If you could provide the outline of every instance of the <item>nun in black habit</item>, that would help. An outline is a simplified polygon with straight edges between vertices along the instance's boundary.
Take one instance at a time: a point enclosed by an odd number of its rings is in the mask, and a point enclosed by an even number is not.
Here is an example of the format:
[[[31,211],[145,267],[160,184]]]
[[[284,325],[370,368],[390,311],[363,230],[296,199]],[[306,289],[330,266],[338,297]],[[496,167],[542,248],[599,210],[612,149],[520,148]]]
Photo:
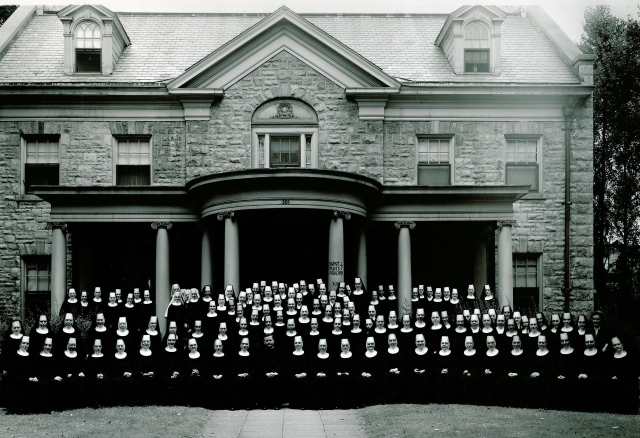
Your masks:
[[[158,370],[162,387],[161,394],[162,401],[164,405],[173,405],[181,403],[182,375],[182,357],[184,352],[177,349],[175,345],[177,338],[175,334],[168,334],[165,338],[164,347],[161,351],[161,361]]]
[[[209,395],[206,399],[205,406],[211,409],[223,409],[227,407],[223,403],[225,396],[231,388],[229,384],[230,379],[229,358],[223,350],[223,342],[219,339],[215,339],[213,346],[214,352],[208,360],[208,377]]]
[[[111,383],[108,388],[108,396],[109,404],[113,406],[126,406],[131,405],[134,394],[134,381],[136,373],[136,362],[134,356],[125,351],[126,347],[125,342],[121,337],[116,340],[116,351],[112,358],[109,377]]]
[[[202,388],[204,387],[209,373],[207,365],[208,360],[198,350],[198,344],[196,339],[190,338],[188,341],[188,347],[189,351],[184,359],[183,366],[183,372],[185,388],[187,395],[183,401],[190,407],[203,407],[204,395]]]
[[[29,352],[29,344],[30,340],[29,336],[22,336],[18,351],[12,352],[7,352],[8,359],[7,364],[7,375],[2,378],[7,379],[9,383],[9,389],[7,401],[7,407],[9,412],[18,413],[27,413],[34,409],[33,402],[33,395],[37,394],[39,381],[37,377],[36,363],[33,356]]]
[[[96,338],[93,342],[91,353],[87,356],[85,368],[85,373],[87,380],[87,398],[93,408],[101,407],[106,405],[106,389],[109,383],[108,377],[110,369],[109,358],[103,352],[103,345],[107,345],[100,338]]]
[[[160,358],[161,356],[160,349],[151,350],[151,338],[149,334],[144,334],[140,344],[141,347],[136,358],[136,368],[138,375],[138,391],[136,391],[137,399],[138,403],[144,406],[153,405],[157,403],[158,393],[158,368],[160,364]]]
[[[232,388],[231,395],[232,409],[242,408],[245,409],[251,409],[254,404],[254,381],[257,376],[254,376],[257,363],[249,351],[249,339],[246,337],[241,339],[240,344],[240,350],[233,356],[231,370],[232,368]]]
[[[290,407],[300,409],[307,407],[307,398],[309,391],[311,377],[310,372],[310,359],[308,354],[306,354],[303,348],[303,341],[301,336],[295,336],[294,341],[294,350],[287,358],[287,382],[288,396]]]

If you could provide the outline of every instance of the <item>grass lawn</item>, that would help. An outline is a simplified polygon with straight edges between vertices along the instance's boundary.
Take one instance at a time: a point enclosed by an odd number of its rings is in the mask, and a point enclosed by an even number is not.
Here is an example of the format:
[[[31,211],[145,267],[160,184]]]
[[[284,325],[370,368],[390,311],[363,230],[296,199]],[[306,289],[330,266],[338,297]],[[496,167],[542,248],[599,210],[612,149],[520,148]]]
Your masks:
[[[199,408],[175,407],[116,407],[118,408],[88,409],[80,409],[41,415],[7,415],[0,409],[0,437],[103,437],[107,438],[134,437],[200,437],[211,411]]]
[[[471,437],[475,438],[490,437],[532,437],[541,438],[552,437],[579,438],[640,437],[640,416],[625,415],[595,414],[576,412],[550,411],[458,405],[412,405],[401,404],[369,407],[358,411],[368,436],[373,438],[416,437],[434,436],[447,437]]]

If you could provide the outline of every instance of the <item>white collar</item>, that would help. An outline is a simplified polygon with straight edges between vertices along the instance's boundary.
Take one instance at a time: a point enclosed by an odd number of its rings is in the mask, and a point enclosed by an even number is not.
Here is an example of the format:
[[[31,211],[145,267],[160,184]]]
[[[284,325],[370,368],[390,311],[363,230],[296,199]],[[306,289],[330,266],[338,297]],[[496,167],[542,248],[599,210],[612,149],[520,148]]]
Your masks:
[[[25,357],[29,356],[29,352],[28,351],[26,352],[21,350],[17,350],[17,354],[21,356]]]
[[[368,349],[365,353],[365,356],[369,358],[373,358],[373,357],[377,356],[377,351],[375,350],[372,352],[371,353]]]
[[[77,298],[72,299],[70,298],[66,300],[68,301],[66,302],[73,304],[77,303],[78,302]]]
[[[329,353],[325,352],[324,354],[320,353],[317,353],[317,357],[321,359],[325,359],[329,357]]]
[[[151,304],[154,302],[151,300],[147,300],[143,301],[143,304]]]
[[[433,325],[429,328],[432,330],[438,330],[442,329],[442,324],[437,324],[439,325]]]
[[[310,318],[306,317],[306,318],[299,317],[298,321],[301,323],[305,324],[310,322]]]
[[[193,332],[192,335],[192,337],[196,338],[200,338],[204,336],[204,333],[200,332],[202,333]]]
[[[374,331],[377,333],[386,333],[386,327],[380,328],[376,327]]]
[[[228,335],[226,334],[223,335],[219,333],[218,335],[218,339],[223,340],[224,340],[228,339]]]
[[[238,354],[241,356],[246,357],[247,357],[251,354],[247,351],[240,350]]]
[[[64,351],[65,356],[69,357],[70,358],[76,358],[78,355],[77,351],[72,352],[73,354],[67,350]]]
[[[565,350],[563,347],[560,351],[561,354],[566,355],[570,354],[574,352],[574,350],[571,346],[570,348]]]
[[[173,352],[177,351],[177,350],[174,345],[170,350],[169,346],[167,346],[166,348],[165,346],[165,351],[169,352]]]
[[[65,325],[62,329],[64,332],[70,334],[75,332],[75,329],[73,327],[67,328]]]
[[[422,328],[426,326],[426,322],[424,321],[418,321],[418,319],[415,323],[415,327],[420,328]]]
[[[614,353],[614,355],[613,357],[618,359],[621,358],[625,357],[627,355],[627,351],[623,351],[620,355],[618,352]]]
[[[395,354],[399,353],[400,349],[396,346],[395,350],[394,348],[393,350],[390,346],[387,350],[388,353],[391,354]]]
[[[390,329],[397,329],[399,327],[398,324],[394,324],[396,325],[388,325],[387,328]]]
[[[402,327],[400,330],[401,332],[408,333],[414,330],[412,329],[414,328],[408,327],[410,328]]]
[[[338,332],[335,331],[335,329],[330,332],[334,335],[338,335],[342,334],[342,330],[341,330]]]
[[[208,312],[206,316],[209,317],[217,317],[217,313],[215,311],[213,314],[210,312]]]
[[[100,298],[93,298],[93,301],[96,302],[102,302],[102,299]]]
[[[483,333],[490,333],[494,331],[495,330],[491,327],[483,327],[482,329]]]
[[[127,355],[126,351],[121,353],[120,352],[116,352],[115,355],[116,358],[119,359],[123,359],[127,357]]]
[[[517,354],[516,351],[512,350],[511,349],[511,354],[514,356],[519,356],[524,352],[522,351],[524,350],[521,349],[517,350]]]
[[[293,353],[293,355],[300,356],[304,355],[304,351],[303,350],[297,351],[299,350],[294,350]]]
[[[16,337],[14,333],[11,333],[10,336],[12,339],[20,339],[24,336],[23,335],[22,333],[19,333],[17,337]]]
[[[539,356],[546,356],[549,352],[549,350],[548,349],[543,351],[542,352],[539,348],[536,352],[536,355]]]
[[[589,349],[585,349],[584,354],[586,356],[595,356],[598,352],[599,351],[595,348],[591,350]]]
[[[428,348],[426,347],[425,346],[423,350],[416,348],[415,347],[414,351],[416,354],[421,356],[426,354],[428,352]]]
[[[341,352],[340,354],[341,358],[348,358],[352,357],[352,352],[350,351],[346,352],[345,354],[345,352]]]
[[[135,303],[137,304],[142,302],[142,299],[141,298],[135,299],[134,297],[134,303]]]
[[[127,303],[126,302],[125,307],[129,308],[133,308],[135,307],[133,303]]]
[[[454,299],[450,299],[450,304],[457,304],[459,303],[459,299],[455,299],[455,302]]]
[[[216,357],[224,357],[224,352],[217,352],[217,351],[213,353],[213,356]]]
[[[148,334],[152,336],[156,336],[158,334],[157,330],[151,330],[147,329],[146,332]]]
[[[466,327],[460,327],[456,326],[455,331],[458,333],[464,333],[468,330],[467,329]]]
[[[119,330],[116,331],[117,335],[120,336],[125,337],[123,336],[128,336],[129,334],[129,330],[127,329],[126,331],[122,332]]]
[[[499,352],[497,349],[494,349],[493,353],[489,350],[487,350],[486,354],[488,355],[486,356],[492,357],[496,356]]]
[[[103,326],[97,326],[95,327],[95,331],[100,332],[105,332],[107,330],[106,326],[102,325]]]
[[[190,352],[189,353],[189,358],[194,359],[196,359],[200,357],[200,352],[198,351],[194,352],[196,353]]]
[[[447,350],[445,353],[443,350],[441,350],[437,353],[441,356],[447,356],[451,354],[451,350]]]
[[[470,351],[465,349],[464,351],[464,355],[467,356],[472,356],[476,354],[476,350],[475,349]]]
[[[110,307],[117,307],[118,305],[117,301],[116,303],[107,302],[109,303],[107,305]]]
[[[53,355],[50,352],[45,354],[44,353],[43,351],[42,353],[41,351],[40,356],[46,357],[50,357]]]
[[[145,350],[143,349],[139,349],[140,355],[147,357],[152,355],[152,351],[149,349]]]
[[[99,354],[93,353],[91,356],[95,358],[103,357],[104,355],[101,351]]]

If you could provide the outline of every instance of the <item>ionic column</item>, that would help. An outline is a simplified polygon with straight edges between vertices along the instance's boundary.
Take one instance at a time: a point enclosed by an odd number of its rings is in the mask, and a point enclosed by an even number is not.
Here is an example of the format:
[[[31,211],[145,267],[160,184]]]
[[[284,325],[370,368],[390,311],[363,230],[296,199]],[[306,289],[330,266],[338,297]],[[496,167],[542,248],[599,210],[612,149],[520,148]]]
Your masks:
[[[512,245],[512,226],[516,225],[515,221],[497,221],[498,233],[498,276],[497,295],[501,305],[511,305],[513,308],[513,268]]]
[[[169,222],[155,222],[151,224],[152,229],[157,230],[156,241],[155,301],[156,305],[156,313],[158,317],[159,328],[163,333],[166,332],[166,318],[164,318],[164,314],[170,301],[170,260],[168,231],[173,225]]]
[[[237,297],[240,290],[240,276],[239,235],[237,222],[234,218],[234,211],[217,214],[218,221],[224,221],[225,238],[224,245],[224,285],[231,284]]]
[[[366,236],[365,225],[360,229],[358,237],[357,258],[357,267],[356,276],[360,277],[365,287],[369,287],[367,280],[367,251]]]
[[[328,283],[329,290],[337,290],[340,282],[344,281],[344,233],[343,218],[349,220],[351,217],[350,213],[342,211],[334,211],[334,215],[330,222],[329,231],[328,271]]]
[[[208,285],[212,285],[213,281],[212,256],[211,249],[211,237],[209,228],[206,223],[202,223],[201,254],[201,287]]]
[[[58,315],[60,309],[66,298],[66,289],[67,257],[66,239],[65,232],[67,228],[67,223],[49,222],[45,227],[52,230],[51,265],[51,315]]]
[[[479,297],[484,288],[487,283],[487,252],[486,237],[484,233],[477,238],[475,243],[474,258],[474,285],[477,296]]]
[[[415,222],[408,221],[395,222],[395,227],[399,230],[398,239],[398,278],[397,285],[398,317],[400,318],[405,314],[411,314],[412,310],[411,294],[412,288],[412,275],[411,246],[410,229],[414,229],[416,225]]]

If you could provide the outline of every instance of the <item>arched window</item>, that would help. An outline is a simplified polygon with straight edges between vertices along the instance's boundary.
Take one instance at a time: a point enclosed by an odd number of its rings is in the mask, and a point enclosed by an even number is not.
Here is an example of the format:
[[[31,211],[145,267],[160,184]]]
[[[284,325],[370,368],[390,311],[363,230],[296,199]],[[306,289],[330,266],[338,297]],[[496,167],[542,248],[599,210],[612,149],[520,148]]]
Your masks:
[[[263,103],[254,113],[252,120],[252,168],[284,168],[289,167],[316,168],[318,161],[318,118],[314,110],[304,102],[291,99],[279,99]]]
[[[75,36],[76,48],[76,72],[83,73],[101,73],[101,57],[102,37],[100,28],[96,23],[90,22],[79,24],[76,30]]]
[[[464,36],[465,44],[464,54],[465,68],[465,72],[489,72],[489,32],[485,25],[476,22],[467,26]]]

